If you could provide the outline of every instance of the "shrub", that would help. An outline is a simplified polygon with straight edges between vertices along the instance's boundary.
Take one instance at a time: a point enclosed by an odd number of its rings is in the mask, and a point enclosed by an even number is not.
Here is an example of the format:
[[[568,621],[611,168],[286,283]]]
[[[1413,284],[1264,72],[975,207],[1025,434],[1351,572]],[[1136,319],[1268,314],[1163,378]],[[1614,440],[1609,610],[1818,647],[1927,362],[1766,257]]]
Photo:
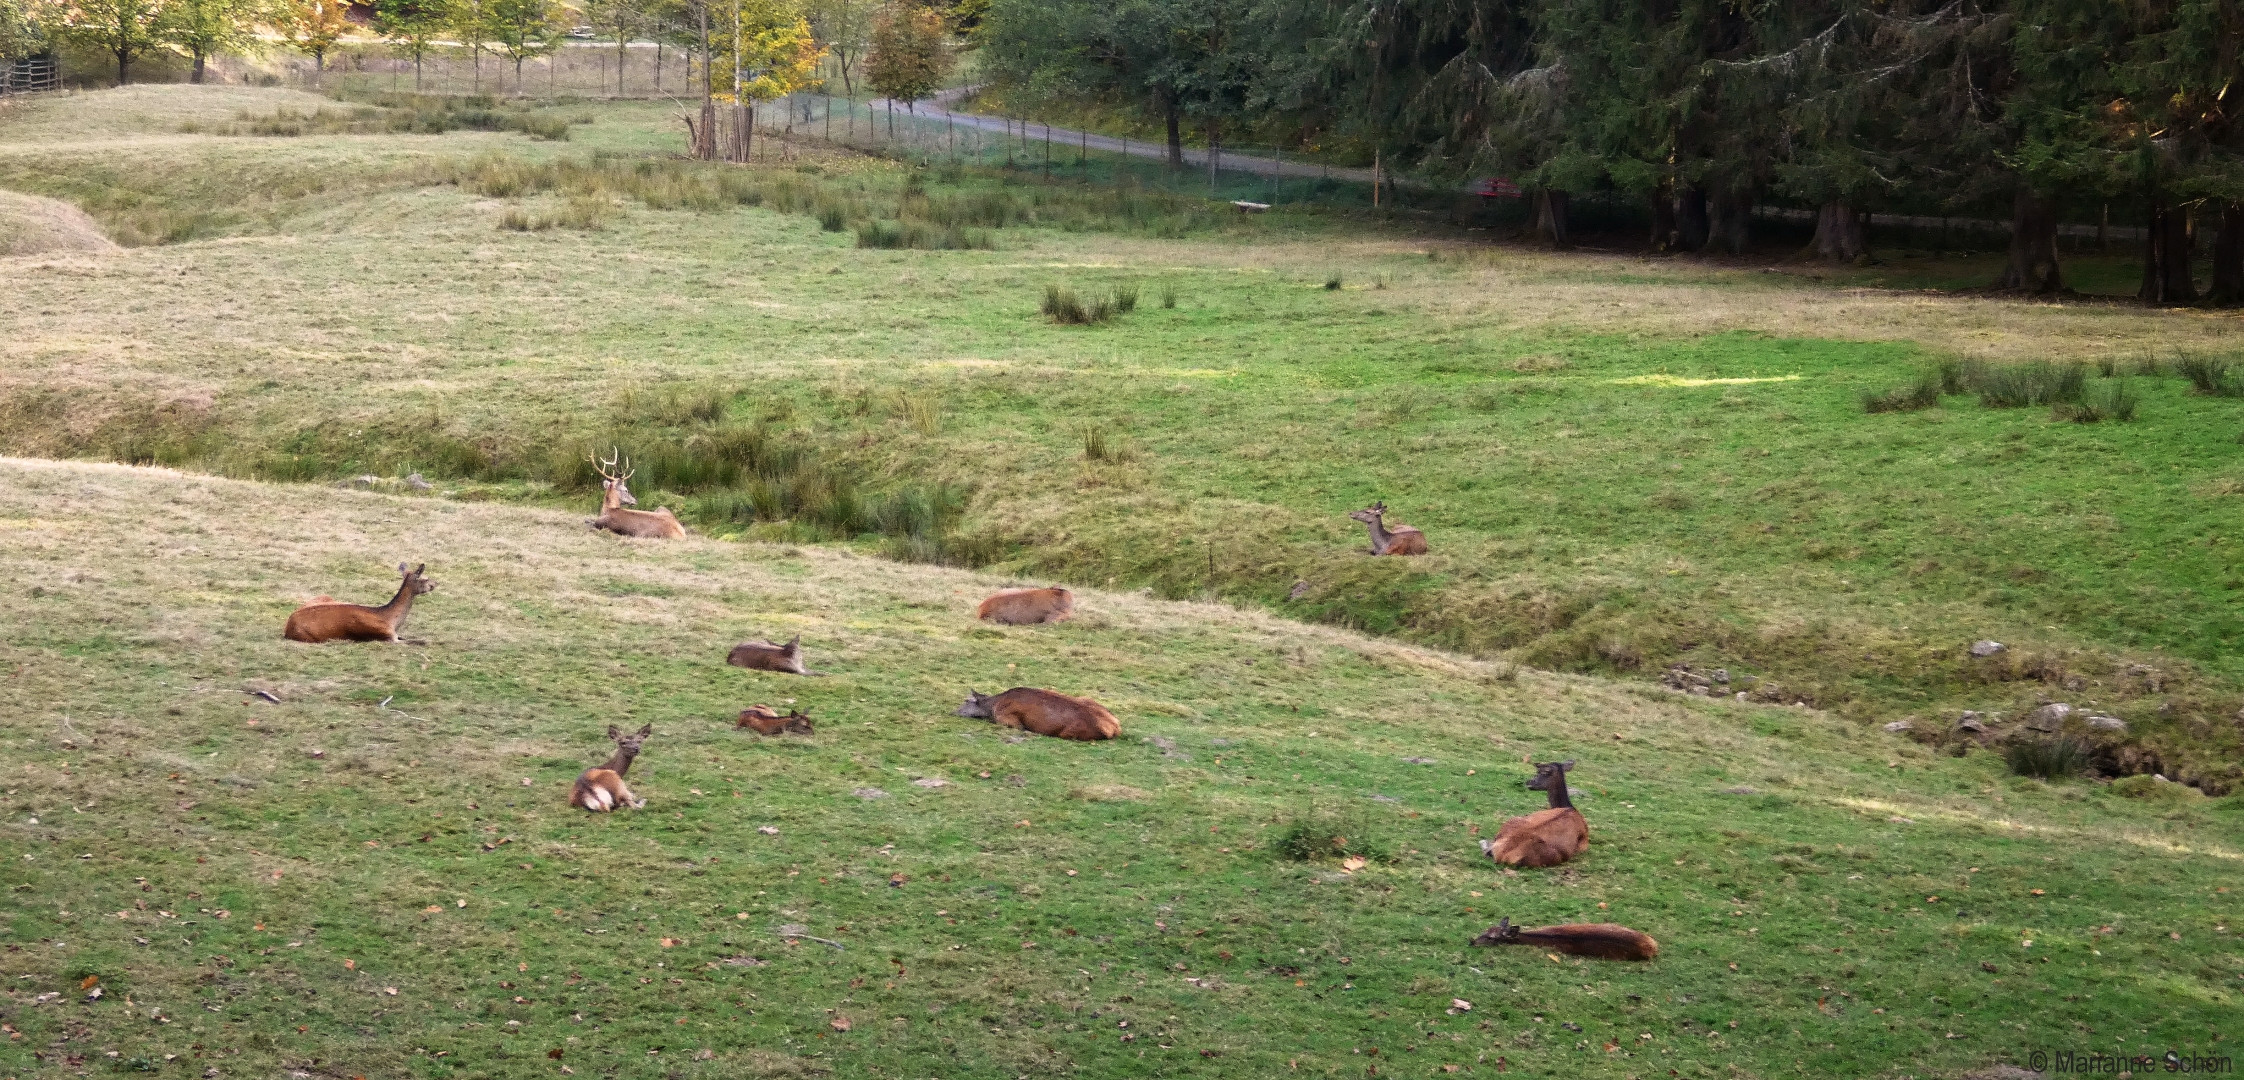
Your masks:
[[[1943,359],[1937,363],[1935,370],[1938,376],[1939,390],[1942,395],[1954,395],[1964,393],[1964,368],[1961,362],[1953,359]]]
[[[1373,832],[1368,821],[1360,815],[1345,814],[1326,809],[1310,808],[1294,815],[1274,841],[1275,850],[1283,857],[1297,861],[1309,861],[1357,856],[1372,861],[1387,861],[1391,855],[1389,849]]]
[[[2090,762],[2090,749],[2079,740],[2061,737],[2054,739],[2014,741],[2006,747],[2004,755],[2008,767],[2013,774],[2044,779],[2056,779],[2078,775],[2086,771]]]
[[[819,212],[818,218],[821,229],[826,232],[842,232],[846,227],[846,217],[844,211],[839,207],[827,207]]]
[[[2080,423],[2093,423],[2108,420],[2124,422],[2134,420],[2139,399],[2124,380],[2110,380],[2099,384],[2076,403],[2058,403],[2052,407],[2052,418]]]

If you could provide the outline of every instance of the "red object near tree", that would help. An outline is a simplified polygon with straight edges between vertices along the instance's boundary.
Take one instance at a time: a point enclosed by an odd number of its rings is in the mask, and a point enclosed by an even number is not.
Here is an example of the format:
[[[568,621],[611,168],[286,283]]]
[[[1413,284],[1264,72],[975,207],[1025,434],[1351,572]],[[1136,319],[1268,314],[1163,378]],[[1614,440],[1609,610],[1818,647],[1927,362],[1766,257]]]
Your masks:
[[[1508,177],[1490,177],[1480,181],[1473,190],[1473,194],[1486,198],[1523,198],[1524,194],[1522,189]]]

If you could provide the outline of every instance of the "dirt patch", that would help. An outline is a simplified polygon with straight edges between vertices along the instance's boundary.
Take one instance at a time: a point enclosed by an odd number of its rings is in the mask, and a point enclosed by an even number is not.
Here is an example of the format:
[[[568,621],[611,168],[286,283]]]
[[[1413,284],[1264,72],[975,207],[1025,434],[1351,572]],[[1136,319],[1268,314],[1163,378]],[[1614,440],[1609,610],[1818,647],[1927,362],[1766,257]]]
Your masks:
[[[0,190],[0,256],[32,255],[68,251],[103,252],[118,250],[118,246],[108,239],[92,219],[72,205],[58,200]]]

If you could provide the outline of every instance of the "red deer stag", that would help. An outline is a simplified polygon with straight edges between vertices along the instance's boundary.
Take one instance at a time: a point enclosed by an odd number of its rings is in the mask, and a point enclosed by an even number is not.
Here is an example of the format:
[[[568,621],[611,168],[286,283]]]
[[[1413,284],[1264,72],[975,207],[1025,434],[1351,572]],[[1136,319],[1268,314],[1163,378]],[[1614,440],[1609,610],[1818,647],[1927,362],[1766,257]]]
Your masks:
[[[742,668],[808,676],[819,676],[825,674],[807,670],[803,662],[799,633],[784,646],[762,640],[743,642],[733,647],[728,656],[727,663]]]
[[[603,501],[600,514],[586,523],[591,527],[637,538],[668,539],[684,538],[687,534],[670,509],[662,508],[652,511],[625,509],[627,505],[636,507],[637,501],[627,488],[626,482],[634,473],[627,459],[623,459],[617,474],[619,454],[612,449],[611,456],[604,462],[588,454],[588,459],[603,479]]]
[[[1028,625],[1057,622],[1072,618],[1074,606],[1071,592],[1063,587],[1010,589],[1001,591],[984,600],[978,608],[978,618],[1006,625]]]
[[[735,727],[751,729],[765,736],[788,734],[810,735],[815,733],[809,714],[794,709],[782,717],[771,705],[751,705],[740,713]]]
[[[1119,734],[1119,723],[1107,709],[1095,701],[1035,688],[1017,687],[996,695],[981,695],[972,691],[954,715],[988,720],[1001,727],[1014,728],[1040,735],[1086,741],[1113,739]]]
[[[1376,556],[1387,555],[1422,555],[1427,553],[1428,547],[1423,533],[1417,528],[1398,524],[1390,530],[1382,520],[1387,507],[1380,501],[1367,508],[1349,513],[1349,517],[1367,526],[1372,546],[1369,553]]]
[[[1571,804],[1564,775],[1576,764],[1571,761],[1539,763],[1536,775],[1525,784],[1528,789],[1548,791],[1549,808],[1535,813],[1506,820],[1495,839],[1483,842],[1485,852],[1502,864],[1537,868],[1561,864],[1581,854],[1588,846],[1586,821]]]
[[[417,597],[433,590],[436,585],[425,576],[425,564],[411,570],[402,562],[397,568],[404,576],[399,590],[387,604],[377,607],[338,603],[323,595],[292,613],[284,627],[284,638],[307,643],[321,643],[339,640],[402,643],[398,635]]]
[[[1647,934],[1616,924],[1567,924],[1533,929],[1511,926],[1506,917],[1471,941],[1472,946],[1523,945],[1564,953],[1608,960],[1649,961],[1658,954],[1659,944]]]
[[[606,735],[618,745],[615,753],[602,765],[585,770],[576,780],[570,796],[569,805],[595,812],[610,812],[620,806],[629,806],[635,809],[644,808],[645,799],[635,798],[622,779],[651,732],[651,723],[627,735],[611,724]]]

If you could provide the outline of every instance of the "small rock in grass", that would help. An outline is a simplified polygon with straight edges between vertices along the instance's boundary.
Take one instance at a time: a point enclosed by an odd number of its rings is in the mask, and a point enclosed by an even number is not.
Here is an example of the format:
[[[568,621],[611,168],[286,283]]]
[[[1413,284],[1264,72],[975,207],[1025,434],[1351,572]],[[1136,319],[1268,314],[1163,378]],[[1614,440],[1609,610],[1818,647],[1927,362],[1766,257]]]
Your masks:
[[[888,792],[875,787],[861,787],[852,790],[851,794],[856,797],[867,800],[873,800],[888,797]]]
[[[1901,733],[1913,730],[1913,721],[1906,719],[1883,724],[1883,729],[1890,733]]]
[[[2029,713],[2025,720],[2025,725],[2028,729],[2040,732],[2054,732],[2060,730],[2066,718],[2074,711],[2074,707],[2066,703],[2059,702],[2041,706]]]
[[[1969,648],[1970,655],[1976,658],[1984,658],[1996,655],[2006,651],[2007,647],[2002,643],[1991,640],[1979,640],[1971,644]]]
[[[410,488],[417,491],[431,490],[432,486],[420,473],[416,472],[406,477],[404,482]]]
[[[2128,730],[2128,725],[2124,720],[2106,715],[2091,715],[2086,722],[2094,730],[2123,732]]]
[[[933,789],[947,786],[949,782],[943,778],[931,777],[922,777],[911,782],[916,786]]]
[[[1742,784],[1723,789],[1721,793],[1739,795],[1748,795],[1757,793],[1757,789],[1749,785],[1742,785]]]
[[[1400,759],[1406,763],[1418,765],[1429,765],[1437,763],[1435,759],[1425,757],[1413,756]]]

